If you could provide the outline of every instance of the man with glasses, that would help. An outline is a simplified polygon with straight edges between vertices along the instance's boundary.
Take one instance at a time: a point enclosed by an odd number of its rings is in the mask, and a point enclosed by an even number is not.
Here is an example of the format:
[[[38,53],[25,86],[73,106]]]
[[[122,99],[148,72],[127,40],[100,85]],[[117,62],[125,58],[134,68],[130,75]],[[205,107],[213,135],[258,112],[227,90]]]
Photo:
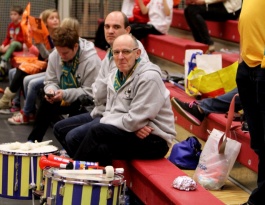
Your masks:
[[[138,42],[134,37],[128,34],[124,34],[116,38],[113,44],[112,51],[115,63],[118,69],[112,70],[107,80],[107,95],[106,108],[100,121],[94,120],[95,122],[88,128],[86,136],[80,145],[74,157],[75,160],[94,161],[98,162],[102,166],[112,165],[112,159],[121,159],[125,160],[138,159],[155,159],[164,157],[168,151],[176,134],[174,126],[174,118],[170,103],[169,92],[166,88],[161,78],[161,71],[158,66],[140,57],[142,49],[138,49]]]
[[[77,116],[65,119],[55,124],[54,129],[54,134],[55,136],[64,148],[69,156],[73,157],[81,142],[84,138],[89,126],[93,123],[99,120],[105,110],[106,101],[107,97],[107,84],[108,77],[111,71],[118,69],[117,68],[113,59],[113,55],[112,48],[113,43],[116,38],[121,35],[130,33],[130,28],[128,20],[125,14],[119,11],[114,11],[107,15],[104,22],[104,32],[106,40],[111,47],[107,52],[105,57],[102,62],[100,71],[95,81],[92,86],[93,90],[93,95],[95,107],[92,111],[91,114],[89,113],[82,114]],[[146,59],[148,62],[149,60],[148,56],[141,42],[137,41],[140,49],[141,49],[141,58]]]

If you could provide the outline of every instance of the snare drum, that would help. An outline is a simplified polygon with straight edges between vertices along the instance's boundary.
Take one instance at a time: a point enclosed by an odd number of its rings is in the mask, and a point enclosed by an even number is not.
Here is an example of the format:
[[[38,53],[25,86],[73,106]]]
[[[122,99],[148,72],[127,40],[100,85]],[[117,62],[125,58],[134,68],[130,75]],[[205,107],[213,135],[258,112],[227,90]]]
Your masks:
[[[118,205],[121,194],[123,187],[124,181],[122,175],[115,174],[113,178],[107,178],[105,174],[93,175],[88,175],[66,174],[55,168],[49,168],[51,169],[44,170],[45,182],[44,197],[47,205],[86,205]]]
[[[43,175],[42,171],[39,167],[39,160],[42,155],[58,152],[58,148],[54,146],[50,145],[39,147],[35,149],[25,151],[18,149],[14,150],[9,148],[12,143],[6,143],[4,144],[0,144],[0,195],[1,197],[17,199],[32,199],[32,191],[33,187],[39,190],[41,186],[43,179]]]

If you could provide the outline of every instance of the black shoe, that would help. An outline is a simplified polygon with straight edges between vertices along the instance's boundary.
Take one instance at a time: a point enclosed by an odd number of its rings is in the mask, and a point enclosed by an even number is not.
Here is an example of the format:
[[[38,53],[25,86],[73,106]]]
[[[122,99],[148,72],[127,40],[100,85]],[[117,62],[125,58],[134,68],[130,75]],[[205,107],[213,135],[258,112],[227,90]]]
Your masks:
[[[176,98],[172,98],[171,101],[172,105],[176,110],[177,111],[184,117],[192,123],[199,126],[203,120],[205,116],[205,114],[201,113],[198,108],[198,106],[195,102],[187,103],[181,101]]]

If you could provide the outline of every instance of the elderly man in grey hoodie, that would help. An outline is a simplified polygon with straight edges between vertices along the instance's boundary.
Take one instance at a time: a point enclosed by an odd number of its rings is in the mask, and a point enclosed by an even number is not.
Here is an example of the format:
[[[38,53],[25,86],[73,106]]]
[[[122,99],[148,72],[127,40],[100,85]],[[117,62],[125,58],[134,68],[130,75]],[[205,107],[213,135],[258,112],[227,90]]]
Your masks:
[[[95,81],[92,86],[93,90],[93,94],[95,106],[91,113],[82,114],[65,119],[55,124],[54,129],[54,135],[64,148],[69,156],[73,157],[77,150],[80,144],[85,136],[89,126],[94,123],[96,118],[99,120],[105,110],[106,103],[107,97],[107,80],[109,75],[112,71],[117,69],[112,53],[112,46],[115,39],[119,36],[125,34],[129,34],[131,29],[130,28],[128,19],[125,14],[120,11],[113,11],[106,16],[104,23],[104,34],[107,41],[111,47],[107,52],[105,57],[102,62],[100,71]],[[141,58],[145,59],[149,62],[149,58],[141,42],[138,40],[139,47],[141,50]]]
[[[160,68],[156,65],[140,57],[141,51],[135,38],[129,34],[125,34],[115,38],[112,50],[114,60],[118,70],[112,70],[107,79],[107,97],[106,108],[100,121],[95,123],[89,127],[87,134],[74,157],[75,160],[96,161],[103,166],[110,165],[113,159],[123,159],[127,160],[136,159],[155,159],[164,157],[168,151],[176,134],[174,123],[174,117],[170,102],[169,92],[166,88],[161,78]]]
[[[71,116],[88,111],[80,109],[81,102],[77,99],[83,95],[90,95],[92,98],[92,86],[98,74],[101,64],[100,58],[99,58],[92,42],[80,38],[76,30],[68,28],[59,27],[54,32],[52,39],[56,49],[50,54],[44,82],[45,99],[43,99],[38,110],[34,126],[28,138],[29,141],[42,141],[43,138],[52,120],[59,114],[68,114]]]

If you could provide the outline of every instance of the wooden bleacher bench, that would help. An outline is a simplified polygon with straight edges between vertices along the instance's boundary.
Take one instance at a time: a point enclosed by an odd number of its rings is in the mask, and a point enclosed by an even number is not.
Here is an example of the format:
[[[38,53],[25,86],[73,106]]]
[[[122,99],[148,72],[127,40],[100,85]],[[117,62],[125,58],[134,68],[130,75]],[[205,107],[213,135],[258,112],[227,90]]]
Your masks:
[[[211,203],[216,205],[221,204],[226,204],[224,198],[228,198],[222,196],[235,191],[236,195],[240,194],[244,198],[242,202],[247,200],[248,196],[247,192],[242,194],[241,189],[230,182],[227,186],[226,191],[223,190],[219,192],[214,191],[212,193],[206,190],[201,186],[199,184],[195,191],[181,191],[173,188],[172,184],[175,178],[179,176],[184,176],[188,175],[192,178],[191,172],[187,172],[187,170],[182,170],[175,166],[170,161],[165,158],[157,160],[134,160],[130,161],[118,160],[114,160],[113,165],[115,167],[123,167],[125,170],[124,175],[127,185],[130,189],[144,204],[169,205],[182,205],[193,204],[204,205],[205,203],[210,201]],[[96,48],[99,55],[101,59],[106,55],[106,51]],[[242,155],[250,155],[242,153],[239,157],[246,157]],[[207,139],[202,137],[205,141]]]
[[[234,20],[229,20],[224,22],[206,21],[210,35],[213,37],[219,38],[225,40],[233,42],[238,43],[240,39],[238,29],[238,21]],[[183,9],[173,9],[173,15],[171,27],[177,28],[185,30],[190,30],[185,18]]]
[[[168,160],[165,158],[162,159],[154,160],[136,160],[128,161],[118,160],[114,160],[113,165],[115,167],[122,167],[125,169],[124,174],[126,181],[127,186],[131,189],[136,196],[145,204],[156,205],[190,205],[188,204],[204,205],[208,203],[206,202],[211,202],[211,204],[218,205],[225,204],[211,193],[198,184],[197,185],[197,189],[194,191],[181,191],[173,188],[172,184],[175,178],[179,176],[188,176],[184,172],[174,165]]]
[[[214,128],[219,129],[217,130],[225,131],[226,119],[224,114],[214,114],[212,113],[204,119],[203,123],[199,126],[195,126],[173,109],[175,118],[175,122],[182,127],[192,133],[199,138],[206,141],[209,135],[208,130],[210,131]],[[247,167],[257,173],[258,161],[258,157],[250,147],[250,138],[249,133],[245,133],[240,129],[231,132],[231,138],[238,140],[242,144],[240,152],[237,161],[246,167]],[[194,98],[189,96],[181,89],[169,83],[166,83],[166,87],[169,89],[171,97],[175,97],[180,99],[183,101],[190,102],[195,100]],[[241,122],[233,122],[232,126],[239,125]]]

